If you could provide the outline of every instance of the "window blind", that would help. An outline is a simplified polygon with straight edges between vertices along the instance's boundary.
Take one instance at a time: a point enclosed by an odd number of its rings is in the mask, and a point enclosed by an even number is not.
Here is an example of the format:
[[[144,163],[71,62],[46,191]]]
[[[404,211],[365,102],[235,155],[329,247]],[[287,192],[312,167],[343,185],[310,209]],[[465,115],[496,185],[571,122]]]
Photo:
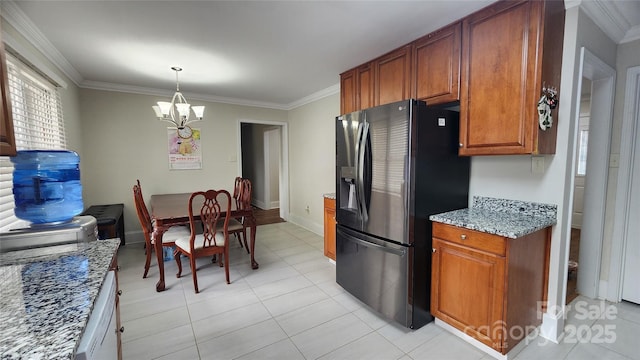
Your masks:
[[[66,149],[66,145],[62,106],[59,92],[57,87],[28,66],[7,53],[7,66],[14,130],[17,150],[51,150]],[[0,233],[9,229],[27,225],[27,223],[15,217],[14,212],[14,202],[12,190],[12,180],[13,166],[9,157],[0,157]]]

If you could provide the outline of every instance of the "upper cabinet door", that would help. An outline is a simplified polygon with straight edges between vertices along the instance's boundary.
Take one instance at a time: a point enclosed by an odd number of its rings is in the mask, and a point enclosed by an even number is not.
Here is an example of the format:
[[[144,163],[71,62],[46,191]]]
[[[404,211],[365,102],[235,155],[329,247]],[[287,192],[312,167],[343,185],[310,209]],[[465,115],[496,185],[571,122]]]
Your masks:
[[[414,98],[426,101],[428,105],[446,103],[459,100],[461,41],[461,23],[459,22],[427,35],[415,42],[414,61]]]
[[[463,20],[462,35],[462,86],[460,100],[460,155],[533,154],[555,152],[555,137],[557,126],[544,130],[540,130],[538,118],[538,102],[541,96],[543,83],[559,90],[564,14],[562,1],[502,1],[471,15]],[[543,39],[543,34],[547,35],[548,39]],[[540,143],[546,144],[541,148]]]
[[[374,83],[374,104],[375,106],[408,99],[411,97],[411,62],[413,45],[408,45],[387,54],[373,61],[375,78]]]
[[[537,62],[537,44],[539,40],[541,3],[537,1],[522,1],[518,2],[505,2],[470,16],[463,21],[463,90],[461,96],[461,118],[460,155],[531,153],[533,148],[532,137],[533,124],[532,117],[535,113],[537,102],[534,92],[535,74]]]
[[[357,86],[356,81],[357,74],[356,69],[352,69],[341,74],[340,79],[340,114],[346,114],[358,110],[356,90]]]
[[[14,134],[11,105],[8,81],[8,70],[5,57],[5,52],[0,31],[0,98],[0,156],[16,156],[16,146]]]
[[[372,65],[368,63],[357,68],[357,82],[358,86],[357,91],[359,103],[358,104],[358,110],[366,109],[374,106],[374,87],[373,82],[374,78]]]

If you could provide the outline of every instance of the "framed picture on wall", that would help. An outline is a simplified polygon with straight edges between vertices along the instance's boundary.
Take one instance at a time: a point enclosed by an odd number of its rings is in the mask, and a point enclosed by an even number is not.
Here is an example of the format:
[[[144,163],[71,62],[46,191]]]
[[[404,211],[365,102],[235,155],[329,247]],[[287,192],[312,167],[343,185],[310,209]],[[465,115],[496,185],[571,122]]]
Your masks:
[[[187,170],[202,169],[202,154],[200,133],[200,129],[188,128],[189,129],[172,127],[167,128],[168,142],[169,170]]]

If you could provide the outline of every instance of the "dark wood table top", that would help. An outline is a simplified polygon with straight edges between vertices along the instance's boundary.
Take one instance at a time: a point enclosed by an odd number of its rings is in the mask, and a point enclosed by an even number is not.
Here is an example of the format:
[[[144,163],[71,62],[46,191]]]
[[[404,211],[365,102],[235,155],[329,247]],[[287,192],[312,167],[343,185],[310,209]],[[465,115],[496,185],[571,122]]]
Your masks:
[[[151,216],[154,220],[162,222],[172,222],[170,223],[188,222],[188,218],[189,214],[188,209],[188,204],[191,193],[177,193],[173,194],[160,194],[152,195],[150,203],[151,207]],[[251,208],[243,210],[236,208],[235,200],[234,202],[232,198],[231,204],[232,208],[230,214],[234,217],[245,216],[252,212]],[[225,204],[220,203],[222,212],[226,211]],[[200,203],[203,198],[199,198]],[[195,202],[196,206],[199,203]]]

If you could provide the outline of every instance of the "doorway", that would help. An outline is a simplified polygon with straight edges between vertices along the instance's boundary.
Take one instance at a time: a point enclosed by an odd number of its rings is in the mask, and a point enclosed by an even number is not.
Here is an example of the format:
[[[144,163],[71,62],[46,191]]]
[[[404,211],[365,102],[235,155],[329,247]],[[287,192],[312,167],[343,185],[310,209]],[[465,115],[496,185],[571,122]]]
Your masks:
[[[637,235],[640,230],[640,225],[637,220],[640,216],[640,143],[638,139],[640,133],[640,65],[627,69],[621,142],[621,146],[616,197],[615,215],[609,275],[609,287],[606,299],[615,302],[625,300],[640,304],[640,286],[637,280],[637,275],[640,270],[640,239]]]
[[[593,298],[599,297],[600,269],[605,216],[606,192],[609,166],[610,138],[612,123],[614,92],[615,70],[594,55],[584,47],[581,49],[580,64],[579,85],[582,89],[583,78],[591,82],[590,91],[588,131],[586,135],[588,139],[586,146],[586,159],[584,165],[585,175],[589,173],[588,180],[585,176],[582,218],[580,228],[576,289],[577,293]],[[575,142],[573,167],[575,175],[580,167],[579,117],[580,108],[575,110],[577,116],[574,136]],[[575,178],[572,189],[572,198],[575,198]],[[581,106],[582,98],[581,94],[576,106]]]
[[[281,122],[246,120],[238,120],[238,151],[239,155],[238,172],[242,176],[251,179],[253,187],[252,205],[260,209],[271,218],[277,215],[286,222],[289,213],[288,194],[289,190],[288,181],[288,134],[287,123]]]
[[[568,276],[566,292],[566,304],[568,304],[579,295],[577,288],[577,282],[579,263],[580,240],[584,210],[584,201],[585,185],[587,181],[587,164],[589,129],[591,106],[591,80],[583,77],[582,81],[576,150],[576,164],[574,176],[574,185],[573,208],[571,224],[569,256],[567,276]]]

